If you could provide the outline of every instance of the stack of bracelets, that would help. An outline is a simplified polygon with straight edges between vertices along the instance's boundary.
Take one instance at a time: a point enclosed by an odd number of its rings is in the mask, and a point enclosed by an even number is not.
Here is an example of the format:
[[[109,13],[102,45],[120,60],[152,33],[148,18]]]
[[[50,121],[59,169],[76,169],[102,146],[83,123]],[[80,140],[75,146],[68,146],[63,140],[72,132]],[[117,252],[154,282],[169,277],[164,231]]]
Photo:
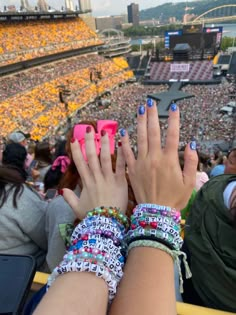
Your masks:
[[[116,293],[117,287],[123,275],[123,269],[125,261],[125,250],[127,255],[132,248],[139,247],[150,247],[162,250],[169,254],[177,263],[179,269],[180,279],[180,290],[181,292],[183,283],[178,256],[184,254],[184,262],[186,270],[186,278],[192,277],[187,264],[185,254],[180,251],[183,242],[180,233],[180,212],[172,208],[168,207],[151,204],[140,204],[134,209],[131,218],[131,224],[130,226],[127,217],[120,212],[119,209],[111,207],[104,207],[96,208],[88,213],[85,219],[76,226],[71,238],[71,245],[68,250],[61,263],[54,270],[49,278],[47,287],[49,288],[58,275],[70,272],[93,272],[107,283],[109,291],[109,301],[112,301]]]
[[[169,254],[177,264],[180,280],[180,292],[183,292],[183,282],[179,258],[182,254],[186,272],[186,278],[190,278],[191,274],[186,259],[186,254],[180,251],[183,241],[180,235],[180,226],[181,216],[180,212],[173,208],[152,204],[139,204],[134,209],[131,218],[131,226],[125,237],[125,241],[128,248],[127,252],[136,247],[150,247],[159,249]]]
[[[123,275],[123,268],[125,260],[124,254],[122,253],[124,236],[129,226],[127,217],[120,212],[117,208],[109,207],[99,207],[89,212],[84,220],[75,228],[71,237],[71,245],[59,266],[56,267],[50,276],[48,282],[47,287],[50,287],[58,275],[70,272],[90,272],[94,273],[99,277],[105,280],[108,286],[109,292],[109,302],[113,299],[116,293],[117,286]]]

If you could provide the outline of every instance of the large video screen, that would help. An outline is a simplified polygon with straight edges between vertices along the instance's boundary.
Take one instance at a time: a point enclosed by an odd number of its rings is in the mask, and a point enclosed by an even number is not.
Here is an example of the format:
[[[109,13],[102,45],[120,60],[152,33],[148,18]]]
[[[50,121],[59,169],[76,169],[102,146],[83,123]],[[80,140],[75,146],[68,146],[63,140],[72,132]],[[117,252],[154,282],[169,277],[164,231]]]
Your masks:
[[[194,34],[185,34],[181,36],[170,36],[170,49],[175,49],[173,48],[177,45],[176,44],[188,43],[193,50],[200,49],[207,49],[214,48],[216,47],[216,43],[217,33],[198,33]]]

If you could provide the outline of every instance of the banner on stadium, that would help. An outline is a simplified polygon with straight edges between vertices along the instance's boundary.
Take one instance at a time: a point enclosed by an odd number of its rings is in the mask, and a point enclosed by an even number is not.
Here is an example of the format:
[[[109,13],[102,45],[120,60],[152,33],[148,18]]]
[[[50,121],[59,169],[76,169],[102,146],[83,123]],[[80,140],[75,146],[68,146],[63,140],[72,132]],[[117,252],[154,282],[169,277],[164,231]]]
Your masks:
[[[183,64],[185,63],[178,64],[174,63],[176,64],[171,64],[170,72],[189,72],[190,70],[190,64]]]

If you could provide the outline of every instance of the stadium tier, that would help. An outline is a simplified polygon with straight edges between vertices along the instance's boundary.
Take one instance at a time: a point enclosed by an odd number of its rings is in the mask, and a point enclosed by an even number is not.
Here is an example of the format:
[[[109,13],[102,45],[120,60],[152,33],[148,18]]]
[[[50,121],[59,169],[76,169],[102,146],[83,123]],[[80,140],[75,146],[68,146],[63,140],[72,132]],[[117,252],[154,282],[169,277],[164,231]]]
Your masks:
[[[23,21],[0,22],[0,66],[11,64],[49,55],[57,53],[101,44],[102,42],[98,37],[95,32],[92,31],[81,18],[76,18],[74,19],[34,21]]]
[[[115,62],[94,54],[88,56],[76,57],[66,60],[43,66],[13,75],[1,79],[0,92],[3,100],[0,104],[0,135],[5,136],[15,129],[21,129],[29,131],[33,139],[40,139],[54,131],[59,125],[65,121],[67,116],[72,114],[77,110],[104,92],[112,89],[117,85],[133,77],[133,73],[127,69],[128,66],[125,60],[121,58],[116,58]],[[70,88],[71,96],[68,100],[68,110],[59,99],[59,86],[66,85]],[[90,75],[92,68],[101,71],[101,77],[96,83],[91,81]]]
[[[213,65],[212,61],[208,61],[204,60],[205,61],[180,62],[176,63],[168,62],[156,62],[152,63],[150,71],[150,79],[157,81],[183,80],[194,81],[203,81],[212,79],[213,71]]]

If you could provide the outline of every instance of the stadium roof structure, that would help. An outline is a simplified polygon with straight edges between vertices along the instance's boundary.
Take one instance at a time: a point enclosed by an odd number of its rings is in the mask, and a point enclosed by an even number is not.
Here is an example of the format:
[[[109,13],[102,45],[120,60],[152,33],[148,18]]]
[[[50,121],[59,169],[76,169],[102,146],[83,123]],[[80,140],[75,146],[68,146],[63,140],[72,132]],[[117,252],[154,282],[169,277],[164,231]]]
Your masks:
[[[87,10],[85,11],[66,11],[60,12],[62,11],[44,12],[35,11],[23,12],[14,12],[16,11],[10,12],[0,12],[0,22],[9,21],[38,20],[49,19],[70,18],[74,18],[78,17],[82,14],[91,12],[91,10]]]
[[[169,109],[170,105],[174,102],[178,102],[176,101],[180,100],[195,97],[195,95],[187,93],[180,91],[183,85],[182,82],[174,82],[168,91],[155,94],[151,94],[147,96],[153,99],[159,101],[158,106],[158,112],[159,118],[165,119],[164,118],[169,118]]]

